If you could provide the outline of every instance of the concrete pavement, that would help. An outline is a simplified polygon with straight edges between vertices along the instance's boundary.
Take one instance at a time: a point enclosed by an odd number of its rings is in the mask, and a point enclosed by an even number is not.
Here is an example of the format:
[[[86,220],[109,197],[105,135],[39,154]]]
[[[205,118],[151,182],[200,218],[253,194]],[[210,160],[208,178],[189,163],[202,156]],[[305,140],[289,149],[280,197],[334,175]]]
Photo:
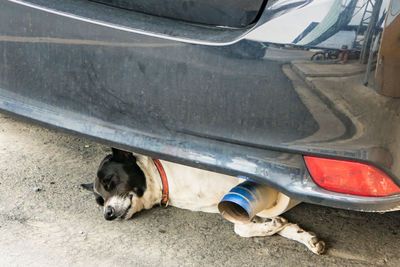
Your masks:
[[[241,238],[233,233],[233,226],[217,214],[196,213],[172,208],[165,209],[157,208],[139,214],[129,221],[104,221],[100,208],[95,203],[93,196],[80,188],[79,183],[92,181],[99,162],[109,152],[108,148],[88,140],[35,126],[1,115],[0,124],[0,266],[185,266],[375,266],[380,265],[399,266],[398,248],[400,244],[400,212],[377,214],[353,212],[305,204],[300,205],[287,213],[285,217],[307,229],[316,232],[328,245],[328,254],[321,256],[313,255],[302,245],[278,236],[262,238]]]

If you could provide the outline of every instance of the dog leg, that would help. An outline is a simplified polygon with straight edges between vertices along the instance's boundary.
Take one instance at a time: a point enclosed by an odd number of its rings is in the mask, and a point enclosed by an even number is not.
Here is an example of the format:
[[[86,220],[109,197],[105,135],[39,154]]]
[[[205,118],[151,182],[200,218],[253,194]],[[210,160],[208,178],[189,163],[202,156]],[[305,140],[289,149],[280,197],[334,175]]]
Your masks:
[[[235,224],[234,227],[235,233],[243,237],[270,236],[276,234],[278,234],[284,237],[301,243],[308,247],[313,253],[318,254],[322,254],[325,249],[325,243],[319,240],[314,233],[308,232],[300,228],[298,225],[290,223],[285,219],[281,217],[275,217],[270,219],[266,218],[255,217],[250,223],[242,224]]]
[[[274,235],[280,231],[288,224],[287,220],[281,217],[275,217],[270,219],[266,218],[255,217],[251,222],[243,224],[238,223],[234,225],[234,229],[235,233],[242,237],[268,236]]]
[[[278,232],[278,234],[284,237],[301,243],[308,247],[312,252],[318,255],[323,254],[325,250],[325,245],[324,241],[318,239],[318,238],[314,233],[305,231],[296,224],[288,223],[283,229]]]

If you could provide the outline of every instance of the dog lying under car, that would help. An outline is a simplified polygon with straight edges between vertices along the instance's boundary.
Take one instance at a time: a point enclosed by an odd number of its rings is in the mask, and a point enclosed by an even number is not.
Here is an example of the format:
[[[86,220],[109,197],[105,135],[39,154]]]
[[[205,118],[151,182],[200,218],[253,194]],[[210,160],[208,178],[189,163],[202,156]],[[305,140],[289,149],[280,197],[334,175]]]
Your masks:
[[[222,209],[226,209],[227,205],[221,205],[221,201],[230,190],[234,196],[238,194],[232,189],[241,184],[244,179],[203,170],[156,159],[112,148],[112,153],[104,158],[99,167],[95,181],[90,184],[81,184],[84,188],[93,191],[97,203],[103,207],[105,220],[124,219],[129,219],[136,213],[144,209],[149,209],[156,205],[170,206],[196,211],[215,213]],[[275,216],[265,219],[262,212],[257,212],[257,216],[250,215],[243,220],[235,220],[230,217],[237,215],[248,214],[240,207],[235,207],[232,212],[223,216],[234,223],[234,232],[243,237],[268,236],[276,234],[299,242],[305,245],[315,254],[322,254],[325,249],[325,244],[317,238],[315,234],[305,231],[295,224],[290,223],[285,219],[279,216]]]

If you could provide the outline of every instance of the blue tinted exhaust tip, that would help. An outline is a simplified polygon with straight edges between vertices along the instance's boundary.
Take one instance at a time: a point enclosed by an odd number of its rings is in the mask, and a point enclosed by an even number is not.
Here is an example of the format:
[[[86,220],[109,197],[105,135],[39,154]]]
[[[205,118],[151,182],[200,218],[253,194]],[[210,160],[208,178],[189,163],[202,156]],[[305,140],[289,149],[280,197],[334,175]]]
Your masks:
[[[277,216],[299,203],[298,201],[292,200],[285,195],[269,187],[248,181],[242,183],[231,189],[229,193],[225,195],[218,205],[218,208],[222,216],[233,223],[246,223],[250,221],[258,214],[262,217],[272,217]]]

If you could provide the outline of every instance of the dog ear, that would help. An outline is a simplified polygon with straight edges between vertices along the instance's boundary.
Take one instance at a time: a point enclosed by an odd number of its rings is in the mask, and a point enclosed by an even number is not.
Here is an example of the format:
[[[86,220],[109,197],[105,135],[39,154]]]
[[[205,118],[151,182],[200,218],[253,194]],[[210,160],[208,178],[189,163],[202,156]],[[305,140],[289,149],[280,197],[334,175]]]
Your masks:
[[[90,184],[81,184],[81,185],[83,188],[92,192],[94,192],[93,185],[93,183],[88,183]]]
[[[131,160],[136,160],[136,159],[131,152],[121,150],[114,148],[112,148],[112,154],[114,159],[118,161]]]

